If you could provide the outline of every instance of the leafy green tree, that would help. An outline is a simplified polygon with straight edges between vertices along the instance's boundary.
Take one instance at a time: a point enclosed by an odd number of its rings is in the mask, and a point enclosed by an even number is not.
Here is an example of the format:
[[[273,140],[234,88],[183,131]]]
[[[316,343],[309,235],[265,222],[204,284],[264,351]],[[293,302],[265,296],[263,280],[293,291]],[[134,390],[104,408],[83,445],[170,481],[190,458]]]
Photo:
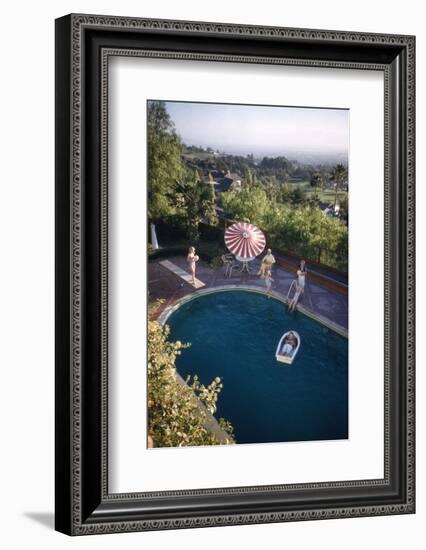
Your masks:
[[[337,237],[337,241],[335,247],[335,251],[336,265],[341,269],[347,272],[348,268],[348,242],[347,231],[342,231]]]
[[[240,190],[229,190],[221,196],[223,206],[228,215],[235,219],[252,223],[262,227],[270,209],[270,202],[268,199],[266,191],[261,187],[254,187],[250,188],[245,186]]]
[[[300,205],[304,203],[305,203],[305,194],[299,186],[297,186],[291,191],[290,198],[291,202],[295,205]]]
[[[312,196],[307,199],[307,204],[312,208],[319,208],[320,206],[320,200],[318,196],[316,195]]]
[[[156,321],[148,321],[148,432],[154,447],[174,447],[200,445],[230,444],[234,443],[231,424],[222,418],[219,422],[226,439],[222,440],[207,427],[209,418],[208,413],[215,414],[218,396],[223,386],[221,379],[217,376],[208,386],[201,384],[197,376],[187,379],[186,383],[178,377],[175,365],[176,358],[187,346],[178,341],[170,342],[168,338],[169,334],[168,326],[163,329]]]
[[[174,214],[173,201],[178,179],[183,174],[183,165],[181,157],[183,150],[183,146],[168,112],[165,103],[160,101],[148,101],[147,126],[148,183],[148,218],[153,219],[165,219]]]
[[[206,220],[209,225],[214,226],[218,225],[219,221],[217,214],[216,205],[217,207],[215,189],[213,180],[207,184],[205,184],[206,189],[205,190],[204,215]]]
[[[291,200],[291,189],[288,183],[286,182],[280,186],[277,199],[280,203],[287,204],[292,201]]]
[[[326,217],[317,206],[294,205],[292,201],[293,191],[289,191],[289,200],[284,202],[273,201],[268,199],[266,191],[262,188],[249,189],[244,187],[240,192],[229,191],[222,194],[223,205],[228,215],[234,219],[242,221],[248,221],[257,225],[268,234],[270,245],[280,250],[291,250],[304,256],[343,269],[347,269],[347,226],[338,219]]]
[[[347,225],[349,221],[349,214],[348,195],[346,194],[342,197],[340,197],[339,202],[339,217],[343,220],[344,220]]]
[[[339,268],[338,256],[341,261],[341,256],[338,255],[338,247],[342,245],[342,240],[347,240],[347,228],[337,219],[324,216],[318,208],[294,208],[285,218],[281,230],[281,234],[287,234],[287,238],[289,242],[289,248],[299,252],[309,258],[314,259],[319,262],[326,260],[328,264],[334,265]]]
[[[279,190],[277,182],[274,176],[270,176],[263,179],[263,188],[265,189],[268,200],[272,202],[276,202],[279,194]]]
[[[316,260],[321,263],[321,256],[324,249],[332,249],[335,245],[335,236],[333,233],[333,224],[330,223],[331,219],[325,216],[318,210],[312,210],[309,220],[310,227],[308,244],[316,251]]]
[[[244,171],[244,185],[247,187],[251,188],[254,186],[255,182],[255,177],[253,172],[248,166]]]

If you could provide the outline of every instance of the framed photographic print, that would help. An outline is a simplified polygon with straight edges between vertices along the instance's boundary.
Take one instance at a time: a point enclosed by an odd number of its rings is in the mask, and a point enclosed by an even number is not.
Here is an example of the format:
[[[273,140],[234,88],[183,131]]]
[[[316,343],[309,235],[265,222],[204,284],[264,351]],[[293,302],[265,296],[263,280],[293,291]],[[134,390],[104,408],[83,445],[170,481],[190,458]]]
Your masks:
[[[415,513],[414,428],[414,318],[415,38],[405,36],[72,14],[56,20],[56,529],[70,535]]]

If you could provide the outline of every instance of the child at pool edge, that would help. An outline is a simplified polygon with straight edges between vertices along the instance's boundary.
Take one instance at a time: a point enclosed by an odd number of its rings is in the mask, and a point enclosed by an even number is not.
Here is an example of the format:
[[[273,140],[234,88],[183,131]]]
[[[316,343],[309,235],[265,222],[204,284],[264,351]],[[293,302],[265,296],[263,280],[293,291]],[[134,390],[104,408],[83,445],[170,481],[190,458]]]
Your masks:
[[[272,291],[271,287],[273,281],[271,271],[269,268],[265,273],[265,279],[264,277],[268,297],[269,299]]]
[[[302,259],[299,265],[299,269],[297,270],[298,284],[298,285],[301,289],[301,293],[303,293],[305,288],[306,276],[307,274],[306,263],[304,259]]]
[[[300,296],[303,291],[303,288],[298,284],[300,283],[296,282],[296,290],[294,295],[293,298],[288,301],[288,310],[290,311],[294,311],[299,300]]]

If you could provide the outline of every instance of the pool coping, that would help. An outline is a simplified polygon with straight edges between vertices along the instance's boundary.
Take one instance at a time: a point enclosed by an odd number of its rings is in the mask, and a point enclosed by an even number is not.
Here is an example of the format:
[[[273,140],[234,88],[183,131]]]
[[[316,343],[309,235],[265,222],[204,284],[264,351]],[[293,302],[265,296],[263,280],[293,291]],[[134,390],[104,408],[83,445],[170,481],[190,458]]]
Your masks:
[[[156,320],[161,326],[165,325],[170,315],[186,303],[201,296],[219,292],[240,290],[250,292],[267,295],[267,291],[253,285],[223,285],[212,288],[201,289],[183,297],[172,305],[165,308]],[[348,339],[348,330],[333,322],[321,315],[313,312],[301,305],[297,305],[296,307],[298,311],[310,318],[322,324],[334,332]],[[275,299],[287,305],[288,301],[287,298],[275,292],[271,292],[270,297]]]

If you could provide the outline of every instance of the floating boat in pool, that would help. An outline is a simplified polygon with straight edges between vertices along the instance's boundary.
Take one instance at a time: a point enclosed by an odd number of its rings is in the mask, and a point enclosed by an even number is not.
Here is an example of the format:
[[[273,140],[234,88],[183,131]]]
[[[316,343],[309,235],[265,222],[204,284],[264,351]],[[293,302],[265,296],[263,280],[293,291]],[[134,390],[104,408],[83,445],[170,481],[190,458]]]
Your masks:
[[[294,331],[289,331],[284,333],[279,342],[276,351],[276,360],[283,363],[288,364],[292,364],[296,356],[299,349],[301,343],[301,339],[298,333]],[[291,338],[287,339],[289,337],[293,334],[296,341],[295,345],[291,346],[287,345],[286,344],[290,343]]]

